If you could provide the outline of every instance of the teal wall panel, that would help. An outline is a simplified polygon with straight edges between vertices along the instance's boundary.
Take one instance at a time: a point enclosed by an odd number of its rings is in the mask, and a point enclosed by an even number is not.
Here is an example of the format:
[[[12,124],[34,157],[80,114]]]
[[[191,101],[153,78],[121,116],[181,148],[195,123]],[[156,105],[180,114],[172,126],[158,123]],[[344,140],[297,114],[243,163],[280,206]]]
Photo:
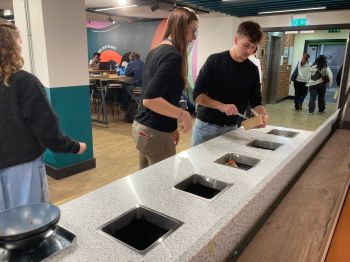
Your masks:
[[[47,94],[53,108],[56,113],[59,120],[62,132],[68,135],[75,140],[85,142],[87,145],[87,149],[85,153],[81,155],[73,154],[54,153],[47,149],[44,155],[45,164],[46,163],[58,169],[82,162],[93,158],[92,128],[91,123],[90,101],[89,94],[89,86],[75,86],[72,87],[46,88]]]
[[[115,47],[116,49],[114,51],[121,55],[121,56],[130,51],[135,51],[139,53],[143,61],[145,59],[150,49],[154,34],[160,22],[160,20],[156,21],[127,23],[126,21],[119,22],[110,26],[106,28],[100,29],[87,29],[88,47],[88,56],[90,60],[95,52],[100,51],[111,49],[108,47]]]

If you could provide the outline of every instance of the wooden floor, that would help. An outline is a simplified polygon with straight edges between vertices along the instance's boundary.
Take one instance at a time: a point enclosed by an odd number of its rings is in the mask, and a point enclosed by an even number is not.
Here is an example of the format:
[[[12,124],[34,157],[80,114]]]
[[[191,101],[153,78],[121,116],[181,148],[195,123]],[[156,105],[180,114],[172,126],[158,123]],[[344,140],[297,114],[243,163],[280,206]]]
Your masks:
[[[121,114],[120,118],[110,119],[110,124],[108,128],[93,126],[93,152],[98,166],[94,169],[90,170],[59,180],[55,180],[49,177],[49,185],[50,199],[53,203],[58,205],[76,198],[130,174],[138,170],[138,158],[136,149],[131,136],[131,124],[124,122]],[[266,105],[270,116],[270,124],[273,125],[300,129],[309,130],[314,130],[324,122],[336,109],[336,104],[327,104],[327,112],[322,114],[316,113],[312,115],[308,114],[306,109],[299,111],[293,110],[293,100],[286,100],[278,104]],[[181,135],[180,141],[176,152],[180,152],[188,148],[191,140],[191,132]]]

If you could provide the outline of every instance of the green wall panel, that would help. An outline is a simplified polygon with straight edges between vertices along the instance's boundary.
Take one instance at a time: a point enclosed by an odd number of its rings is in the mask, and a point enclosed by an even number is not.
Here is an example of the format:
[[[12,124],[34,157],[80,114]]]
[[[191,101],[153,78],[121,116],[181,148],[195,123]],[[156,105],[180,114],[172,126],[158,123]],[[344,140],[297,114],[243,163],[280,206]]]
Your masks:
[[[82,162],[93,158],[92,131],[89,92],[89,86],[75,86],[72,87],[46,88],[47,95],[56,113],[59,120],[62,132],[68,135],[75,140],[85,142],[87,145],[87,149],[85,153],[81,155],[73,154],[54,153],[47,149],[44,155],[45,164],[46,163],[58,169]]]

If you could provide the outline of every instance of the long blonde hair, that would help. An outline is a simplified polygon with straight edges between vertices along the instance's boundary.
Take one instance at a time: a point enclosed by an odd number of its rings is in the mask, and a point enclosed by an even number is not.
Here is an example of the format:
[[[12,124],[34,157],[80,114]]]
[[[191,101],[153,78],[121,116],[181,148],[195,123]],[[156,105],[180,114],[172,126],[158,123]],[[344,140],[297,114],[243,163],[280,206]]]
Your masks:
[[[187,31],[191,22],[198,21],[198,17],[192,9],[180,7],[175,9],[169,16],[167,20],[166,29],[163,38],[163,40],[167,39],[171,36],[172,43],[177,50],[181,54],[182,60],[182,70],[181,74],[184,82],[185,87],[187,82],[188,62],[187,55],[187,50],[188,44],[186,39]]]
[[[24,61],[21,55],[21,49],[18,43],[19,36],[19,32],[14,24],[0,19],[0,83],[2,83],[9,88],[10,84],[10,78],[13,73],[21,69],[23,65]]]

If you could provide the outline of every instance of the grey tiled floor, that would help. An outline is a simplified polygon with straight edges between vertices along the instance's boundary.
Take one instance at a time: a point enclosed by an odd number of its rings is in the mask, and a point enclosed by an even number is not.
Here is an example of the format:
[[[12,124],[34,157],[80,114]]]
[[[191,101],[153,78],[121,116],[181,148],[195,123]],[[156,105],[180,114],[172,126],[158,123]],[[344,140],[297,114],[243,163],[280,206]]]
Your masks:
[[[318,113],[317,106],[315,113],[310,115],[308,112],[308,100],[304,100],[303,109],[298,111],[294,109],[294,103],[292,99],[288,99],[281,102],[277,104],[267,104],[266,107],[269,113],[270,117],[269,124],[279,126],[314,131],[332,115],[336,110],[336,103],[332,103],[326,102],[326,106],[327,112],[323,113]]]

